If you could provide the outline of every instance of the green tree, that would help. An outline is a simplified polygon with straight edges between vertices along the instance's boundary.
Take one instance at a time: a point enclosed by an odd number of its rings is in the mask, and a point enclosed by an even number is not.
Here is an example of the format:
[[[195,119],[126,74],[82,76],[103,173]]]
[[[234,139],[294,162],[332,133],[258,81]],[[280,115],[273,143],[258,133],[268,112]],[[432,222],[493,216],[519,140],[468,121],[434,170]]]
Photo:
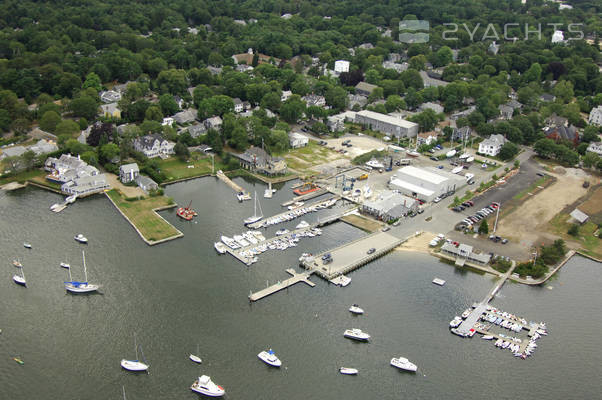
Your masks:
[[[163,93],[180,94],[180,95],[184,94],[188,85],[188,80],[187,75],[185,70],[177,69],[169,69],[160,72],[157,79],[157,86],[160,92]]]
[[[555,96],[563,101],[563,103],[568,103],[572,100],[574,95],[573,86],[572,82],[563,80],[557,83],[554,87],[552,92]]]
[[[158,106],[153,105],[149,107],[148,107],[145,113],[145,119],[148,120],[156,121],[161,122],[163,119],[163,114]]]
[[[46,111],[43,115],[39,123],[41,129],[48,132],[54,133],[57,125],[61,122],[61,118],[59,114],[53,111]]]
[[[159,99],[159,105],[161,110],[163,114],[169,116],[175,114],[179,109],[178,105],[173,96],[169,94],[162,94]]]
[[[0,109],[0,130],[6,132],[9,130],[11,123],[12,119],[10,114],[9,111],[8,111],[4,109]]]
[[[275,92],[269,92],[263,96],[260,103],[262,107],[268,109],[272,111],[276,111],[280,109],[281,105],[281,98],[279,94]]]
[[[23,153],[21,157],[23,161],[24,166],[26,170],[31,170],[34,166],[36,155],[32,150],[29,150],[24,153]]]
[[[498,155],[500,159],[504,160],[502,161],[507,161],[512,159],[513,158],[518,154],[519,150],[518,146],[517,146],[513,143],[509,141],[505,141],[507,142],[502,146]]]
[[[331,106],[335,110],[341,110],[345,108],[347,104],[347,92],[343,88],[339,86],[335,86],[327,90],[324,96],[327,105]]]
[[[108,143],[103,145],[99,149],[99,157],[102,164],[109,162],[111,162],[115,159],[120,156],[120,148],[117,144],[113,143]]]
[[[56,125],[54,134],[55,133],[57,136],[62,135],[67,135],[71,136],[80,131],[80,129],[79,124],[72,120],[63,120]]]
[[[99,76],[95,73],[94,72],[90,72],[86,77],[81,89],[92,88],[97,92],[101,91],[102,89],[101,80]]]
[[[69,103],[69,108],[73,115],[77,117],[82,117],[88,120],[93,120],[98,113],[98,103],[92,98],[88,96],[81,96],[76,98]]]
[[[185,161],[189,158],[190,154],[190,153],[187,146],[183,143],[179,141],[175,144],[174,149],[174,151],[176,155],[180,160]]]
[[[305,111],[305,104],[301,101],[299,97],[295,95],[282,104],[280,108],[280,114],[284,121],[291,123],[296,123],[301,117]]]
[[[600,157],[595,153],[591,152],[587,152],[583,158],[583,165],[587,168],[589,168],[596,167],[600,160]]]
[[[385,105],[386,111],[390,113],[391,112],[404,109],[406,108],[406,104],[404,100],[399,96],[397,95],[391,95],[387,97]]]
[[[81,154],[81,159],[87,163],[94,166],[98,166],[98,159],[97,154],[95,151],[89,150]]]
[[[579,235],[579,229],[578,225],[574,224],[572,224],[569,228],[567,232],[570,235],[576,237]]]
[[[484,219],[482,219],[478,229],[478,233],[481,234],[488,234],[489,232],[489,228],[486,220]]]
[[[451,49],[447,46],[443,46],[436,52],[435,61],[435,66],[440,67],[445,66],[452,62],[453,60],[453,54]]]

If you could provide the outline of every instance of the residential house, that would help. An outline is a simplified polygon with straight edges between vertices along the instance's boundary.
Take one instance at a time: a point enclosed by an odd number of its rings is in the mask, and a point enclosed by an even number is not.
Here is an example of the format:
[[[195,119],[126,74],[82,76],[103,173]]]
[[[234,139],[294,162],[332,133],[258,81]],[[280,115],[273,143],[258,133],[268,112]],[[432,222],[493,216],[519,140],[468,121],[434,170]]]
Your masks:
[[[75,157],[68,154],[62,154],[60,158],[48,157],[45,163],[45,170],[51,173],[46,178],[48,180],[61,183],[61,192],[69,194],[85,195],[100,192],[111,187],[106,180],[105,175],[99,173],[98,169],[82,161],[79,156]]]
[[[245,64],[251,66],[253,63],[254,53],[252,48],[249,48],[247,53],[236,54],[232,56],[232,58],[236,64]],[[258,57],[258,63],[270,63],[272,60],[274,64],[278,65],[281,60],[277,58],[273,57],[260,53],[256,53]]]
[[[465,110],[460,111],[452,114],[450,117],[451,120],[456,120],[460,118],[465,118],[469,115],[476,110],[476,105],[475,107],[474,105],[469,107]]]
[[[572,142],[575,146],[580,142],[580,137],[577,129],[574,125],[569,125],[567,118],[557,116],[556,114],[553,114],[545,120],[545,125],[546,125],[543,129],[544,135],[548,138],[557,141],[564,140]]]
[[[239,98],[235,98],[233,99],[234,107],[234,111],[237,113],[239,113],[243,111],[244,109],[243,103],[241,99]]]
[[[196,138],[200,136],[200,135],[204,135],[207,131],[207,130],[206,126],[202,123],[196,123],[192,125],[191,125],[186,128],[189,133],[191,137]]]
[[[158,190],[159,187],[157,183],[150,178],[144,175],[140,175],[136,178],[136,182],[141,189],[147,194],[151,192],[152,191]]]
[[[120,181],[123,183],[128,183],[136,180],[139,175],[139,168],[137,163],[129,163],[131,164],[120,165],[119,171]]]
[[[595,153],[599,155],[600,156],[602,156],[602,142],[593,142],[589,144],[587,148],[587,151]]]
[[[374,48],[374,45],[370,43],[364,43],[360,45],[357,47],[365,50],[369,50]]]
[[[438,74],[431,71],[420,71],[419,73],[423,81],[424,87],[436,87],[445,86],[449,84],[449,82],[447,82],[432,76],[438,76]]]
[[[302,97],[302,100],[306,102],[307,107],[313,106],[324,107],[326,106],[325,96],[316,95],[312,93]]]
[[[309,140],[308,137],[297,132],[290,132],[289,135],[289,139],[290,147],[293,148],[298,148],[303,147],[307,145]]]
[[[338,132],[343,131],[345,128],[344,122],[354,122],[356,113],[352,111],[347,111],[342,113],[330,116],[327,117],[327,125],[330,131],[334,132]]]
[[[197,110],[192,108],[189,108],[189,109],[181,111],[177,113],[173,116],[173,120],[179,124],[181,125],[193,122],[197,119]]]
[[[402,194],[396,191],[387,190],[380,193],[374,198],[363,203],[361,207],[361,212],[371,215],[380,220],[387,222],[395,220],[407,215],[418,209],[419,202],[415,199]]]
[[[244,64],[238,64],[240,65],[236,65],[235,69],[237,72],[241,72],[243,73],[245,72],[254,70],[254,67],[250,65]]]
[[[104,103],[115,103],[121,100],[122,96],[123,95],[119,92],[115,90],[109,90],[107,91],[102,91],[99,93],[101,101]]]
[[[127,90],[128,85],[131,83],[136,83],[132,81],[128,81],[122,84],[117,84],[113,86],[112,90],[113,90],[122,94],[123,95]]]
[[[417,140],[416,138],[417,145],[424,145],[422,144],[430,145],[437,140],[437,133],[433,131],[429,131],[431,132],[422,132],[417,135]]]
[[[107,182],[105,174],[98,174],[91,176],[85,176],[78,178],[76,178],[61,185],[61,191],[65,194],[82,196],[101,192],[111,187]]]
[[[471,128],[468,126],[463,126],[465,127],[458,128],[454,128],[453,131],[452,136],[452,140],[456,142],[459,142],[470,139],[472,132]]]
[[[2,149],[0,155],[0,160],[1,160],[8,157],[13,157],[20,156],[26,152],[27,152],[27,148],[24,146],[10,146]]]
[[[429,102],[427,102],[420,105],[419,110],[422,111],[429,109],[433,110],[435,113],[439,114],[444,112],[444,107],[437,103]]]
[[[207,119],[203,122],[207,130],[212,129],[217,130],[215,131],[220,131],[222,126],[223,121],[222,121],[221,117],[217,116],[212,117]]]
[[[284,90],[286,91],[282,91],[281,98],[281,102],[285,102],[286,101],[292,96],[292,92],[289,90]]]
[[[577,208],[575,208],[570,214],[571,217],[580,224],[582,224],[586,222],[589,218],[589,216],[588,215]]]
[[[555,101],[556,98],[557,97],[551,94],[545,93],[538,98],[542,101],[545,102],[551,102]]]
[[[102,104],[100,107],[102,116],[106,117],[107,118],[115,118],[120,119],[121,117],[121,111],[118,106],[118,103],[111,103],[107,104]]]
[[[355,93],[360,95],[369,96],[378,86],[364,82],[359,82],[355,87]]]
[[[602,126],[602,105],[600,105],[595,108],[592,109],[589,115],[588,122],[588,124],[593,125]]]
[[[57,146],[56,142],[44,139],[40,139],[36,144],[32,145],[30,145],[27,149],[33,151],[36,155],[40,155],[50,153],[58,150],[58,146]]]
[[[241,154],[232,153],[232,155],[238,158],[241,166],[246,169],[256,172],[262,173],[270,176],[284,174],[287,172],[287,166],[284,159],[270,156],[264,149],[253,146]]]
[[[173,117],[164,117],[162,123],[163,126],[171,126],[173,125],[175,121]]]
[[[478,152],[489,156],[496,156],[500,151],[502,147],[506,140],[500,133],[495,135],[491,135],[488,139],[483,140],[479,145],[479,149]]]
[[[397,63],[392,61],[383,61],[382,66],[385,69],[392,69],[399,73],[403,72],[409,68],[409,64],[406,62],[401,63]]]
[[[483,265],[488,264],[492,257],[490,254],[474,251],[472,246],[464,244],[457,246],[452,243],[444,243],[441,249],[442,252],[450,254],[466,261],[473,262]]]
[[[366,96],[358,94],[348,94],[348,108],[353,109],[356,104],[359,108],[363,108],[368,103],[368,99]]]
[[[506,104],[502,104],[498,106],[498,109],[500,113],[500,118],[503,119],[508,120],[512,118],[514,113],[514,108],[513,108]]]
[[[212,75],[217,75],[221,74],[222,70],[222,67],[211,66],[211,65],[207,67],[207,68],[211,74]]]
[[[151,135],[147,135],[139,137],[134,140],[134,150],[141,152],[148,158],[153,158],[159,156],[163,158],[169,155],[174,154],[174,149],[175,143],[162,138],[159,134],[155,134]]]
[[[177,104],[179,109],[182,109],[184,105],[185,102],[183,98],[177,95],[176,95],[172,97],[176,103]]]

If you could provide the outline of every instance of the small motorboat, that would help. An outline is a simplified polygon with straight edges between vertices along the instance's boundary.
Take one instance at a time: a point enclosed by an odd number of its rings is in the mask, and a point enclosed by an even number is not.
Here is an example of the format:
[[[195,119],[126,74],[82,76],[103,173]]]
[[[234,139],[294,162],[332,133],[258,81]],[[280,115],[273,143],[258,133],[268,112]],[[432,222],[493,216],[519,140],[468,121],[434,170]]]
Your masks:
[[[354,314],[363,314],[364,312],[365,311],[356,304],[353,304],[349,309],[350,312]]]
[[[449,326],[452,328],[457,328],[462,322],[462,321],[461,317],[457,316],[451,321],[450,322]]]
[[[433,283],[438,285],[441,286],[445,285],[446,281],[442,279],[438,278],[434,278],[432,282]]]
[[[73,194],[75,195],[68,196],[65,200],[66,203],[71,204],[75,202],[77,198],[77,194]]]
[[[70,264],[69,264],[65,262],[61,262],[60,265],[60,267],[68,269],[70,269]]]
[[[470,314],[471,313],[471,309],[468,309],[464,311],[461,316],[463,319],[467,318]]]
[[[23,242],[23,246],[28,249],[31,249],[32,247],[33,246],[29,243],[25,242],[24,244]]]
[[[20,270],[20,276],[19,274],[15,274],[12,279],[13,279],[13,281],[19,285],[25,286],[26,288],[26,280],[24,276],[23,267],[21,267]]]
[[[481,338],[485,340],[490,340],[494,339],[494,336],[492,335],[485,335]]]
[[[21,268],[22,266],[21,262],[18,260],[13,260],[12,264],[14,264],[12,265],[18,268]]]
[[[413,372],[417,371],[417,366],[409,361],[408,359],[403,357],[398,357],[400,358],[392,358],[390,362],[391,365],[397,368],[408,371]]]
[[[122,359],[120,365],[121,363],[121,367],[127,370],[136,372],[141,371],[146,371],[149,367],[148,365],[144,363],[137,360],[128,360]]]
[[[191,354],[189,355],[189,359],[196,363],[200,364],[201,362],[202,364],[202,359],[199,357],[195,355]]]
[[[265,362],[265,363],[274,367],[280,367],[282,364],[281,360],[277,357],[272,349],[267,350],[269,351],[263,351],[258,354],[258,358]]]
[[[213,382],[212,382],[210,376],[202,375],[192,384],[191,389],[192,391],[213,397],[220,397],[225,394],[225,390],[221,386],[217,385]]]
[[[305,221],[301,221],[296,227],[296,229],[301,229],[308,228],[310,226],[309,223]]]
[[[216,242],[215,241],[214,246],[216,250],[219,254],[225,254],[227,251],[227,249],[225,245],[221,242]]]
[[[371,338],[369,334],[362,331],[359,329],[355,328],[353,329],[349,329],[344,331],[344,337],[360,341],[367,341]]]
[[[88,243],[88,239],[82,234],[79,234],[75,236],[74,239],[75,240],[81,243],[87,244]]]
[[[277,231],[274,233],[278,236],[280,236],[285,235],[289,233],[289,230],[285,229],[281,229]]]
[[[341,374],[350,375],[357,375],[359,371],[357,369],[353,368],[342,367],[338,370]]]

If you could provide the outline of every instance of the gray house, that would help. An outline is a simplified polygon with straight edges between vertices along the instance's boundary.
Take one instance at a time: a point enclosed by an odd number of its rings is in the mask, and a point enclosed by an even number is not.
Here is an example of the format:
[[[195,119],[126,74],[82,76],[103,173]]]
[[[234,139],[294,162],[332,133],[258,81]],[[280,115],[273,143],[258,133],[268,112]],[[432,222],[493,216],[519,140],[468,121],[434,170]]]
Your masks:
[[[139,175],[139,168],[137,163],[131,163],[120,166],[119,170],[120,180],[123,183],[128,183],[136,180]]]
[[[139,175],[136,181],[138,185],[144,192],[148,194],[150,192],[156,190],[158,190],[158,184],[148,177],[143,175]]]
[[[369,96],[378,86],[364,82],[359,82],[355,87],[355,92],[360,95]]]

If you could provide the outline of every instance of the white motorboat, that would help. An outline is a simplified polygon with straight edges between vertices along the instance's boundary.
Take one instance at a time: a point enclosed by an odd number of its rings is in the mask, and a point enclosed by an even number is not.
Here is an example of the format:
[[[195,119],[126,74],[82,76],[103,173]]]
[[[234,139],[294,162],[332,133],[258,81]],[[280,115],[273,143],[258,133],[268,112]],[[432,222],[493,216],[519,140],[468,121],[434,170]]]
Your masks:
[[[78,242],[87,244],[88,242],[88,240],[83,234],[79,234],[74,237],[74,239]]]
[[[258,358],[265,362],[267,364],[276,367],[280,367],[282,364],[281,360],[276,356],[272,349],[267,350],[269,351],[263,351],[258,354]]]
[[[62,206],[58,203],[56,203],[52,205],[51,204],[50,209],[51,211],[55,211],[56,210],[60,207]]]
[[[149,365],[138,360],[138,346],[136,343],[136,336],[134,333],[134,339],[136,358],[135,360],[130,360],[122,359],[120,365],[121,363],[121,367],[127,370],[132,371],[138,372],[139,371],[146,371],[149,367]]]
[[[244,219],[244,224],[247,225],[257,222],[263,218],[263,214],[261,208],[261,206],[258,200],[257,194],[255,191],[254,196],[254,214],[250,217]],[[257,214],[257,207],[259,203],[259,214]]]
[[[363,190],[363,195],[365,199],[369,199],[372,195],[373,194],[372,189],[368,186],[366,185]]]
[[[461,155],[460,154],[459,159],[463,160],[469,157],[470,155],[469,153],[465,153]]]
[[[375,159],[371,159],[371,160],[365,163],[365,165],[375,169],[383,169],[385,168],[384,164],[383,164]]]
[[[231,238],[223,235],[221,237],[221,241],[227,245],[229,247],[233,249],[237,249],[241,247]]]
[[[99,289],[99,285],[93,284],[89,284],[87,278],[87,270],[85,260],[85,253],[82,251],[84,270],[84,275],[85,279],[83,282],[73,281],[71,277],[71,268],[68,269],[69,273],[69,281],[65,282],[65,287],[68,292],[75,293],[88,293],[96,291]]]
[[[451,171],[451,173],[456,174],[460,173],[463,169],[463,167],[461,166],[460,166],[453,168]]]
[[[452,328],[457,328],[462,322],[462,321],[461,317],[457,316],[451,321],[450,322],[449,326]]]
[[[367,341],[370,339],[370,335],[367,333],[360,330],[360,329],[355,328],[353,329],[349,329],[344,331],[344,337],[360,341]]]
[[[468,163],[472,163],[475,159],[475,158],[471,156],[467,158],[466,161]]]
[[[273,193],[277,192],[275,191],[277,190],[273,189],[272,188],[271,182],[269,182],[268,187],[264,192],[264,198],[272,198]]]
[[[302,201],[297,201],[287,207],[287,209],[292,211],[297,209],[303,206],[304,204],[304,202]]]
[[[446,157],[449,158],[454,157],[456,154],[457,153],[456,150],[451,150],[446,153]]]
[[[442,279],[438,278],[434,278],[432,282],[433,283],[438,285],[441,286],[445,285],[446,281]]]
[[[227,249],[225,245],[221,242],[216,242],[215,241],[214,246],[216,250],[219,254],[225,254],[227,251]]]
[[[241,202],[247,200],[251,200],[251,197],[249,193],[241,192],[240,192],[236,195],[239,202]]]
[[[198,364],[202,363],[202,362],[201,358],[196,355],[190,354],[189,357],[189,359]],[[199,354],[199,346],[197,343],[197,352],[195,353]]]
[[[77,194],[73,194],[75,195],[68,196],[65,200],[66,203],[71,204],[75,202],[77,198]]]
[[[406,150],[406,154],[411,157],[417,157],[421,154],[415,150]]]
[[[12,279],[13,279],[14,282],[19,285],[26,286],[26,280],[24,276],[23,267],[21,267],[20,270],[20,274],[15,274]]]
[[[69,264],[65,262],[61,262],[60,265],[60,267],[68,269],[70,269],[70,264]]]
[[[241,235],[234,235],[233,237],[237,244],[238,244],[242,247],[250,246],[249,245],[250,243]]]
[[[275,232],[275,234],[279,236],[285,235],[289,233],[290,232],[286,229],[281,229]]]
[[[207,396],[216,397],[220,397],[225,394],[225,390],[221,386],[217,385],[213,382],[212,382],[210,376],[202,375],[192,384],[191,389],[192,391],[203,394]]]
[[[398,357],[400,358],[392,358],[390,362],[391,365],[397,368],[408,371],[413,372],[417,371],[417,366],[411,362],[406,358],[402,357]]]
[[[365,311],[356,304],[353,304],[349,309],[350,312],[354,314],[363,314],[364,312]]]
[[[492,335],[485,335],[481,338],[485,340],[490,340],[494,339],[494,336]]]
[[[470,314],[472,310],[471,309],[467,309],[462,313],[461,317],[464,319],[467,318]]]
[[[296,229],[301,229],[308,228],[310,226],[309,223],[305,221],[301,221],[296,227]]]
[[[31,249],[32,247],[33,246],[29,243],[25,242],[24,244],[23,242],[23,246],[28,249]]]
[[[341,374],[350,375],[357,375],[359,371],[358,370],[354,368],[340,367],[339,371]]]

